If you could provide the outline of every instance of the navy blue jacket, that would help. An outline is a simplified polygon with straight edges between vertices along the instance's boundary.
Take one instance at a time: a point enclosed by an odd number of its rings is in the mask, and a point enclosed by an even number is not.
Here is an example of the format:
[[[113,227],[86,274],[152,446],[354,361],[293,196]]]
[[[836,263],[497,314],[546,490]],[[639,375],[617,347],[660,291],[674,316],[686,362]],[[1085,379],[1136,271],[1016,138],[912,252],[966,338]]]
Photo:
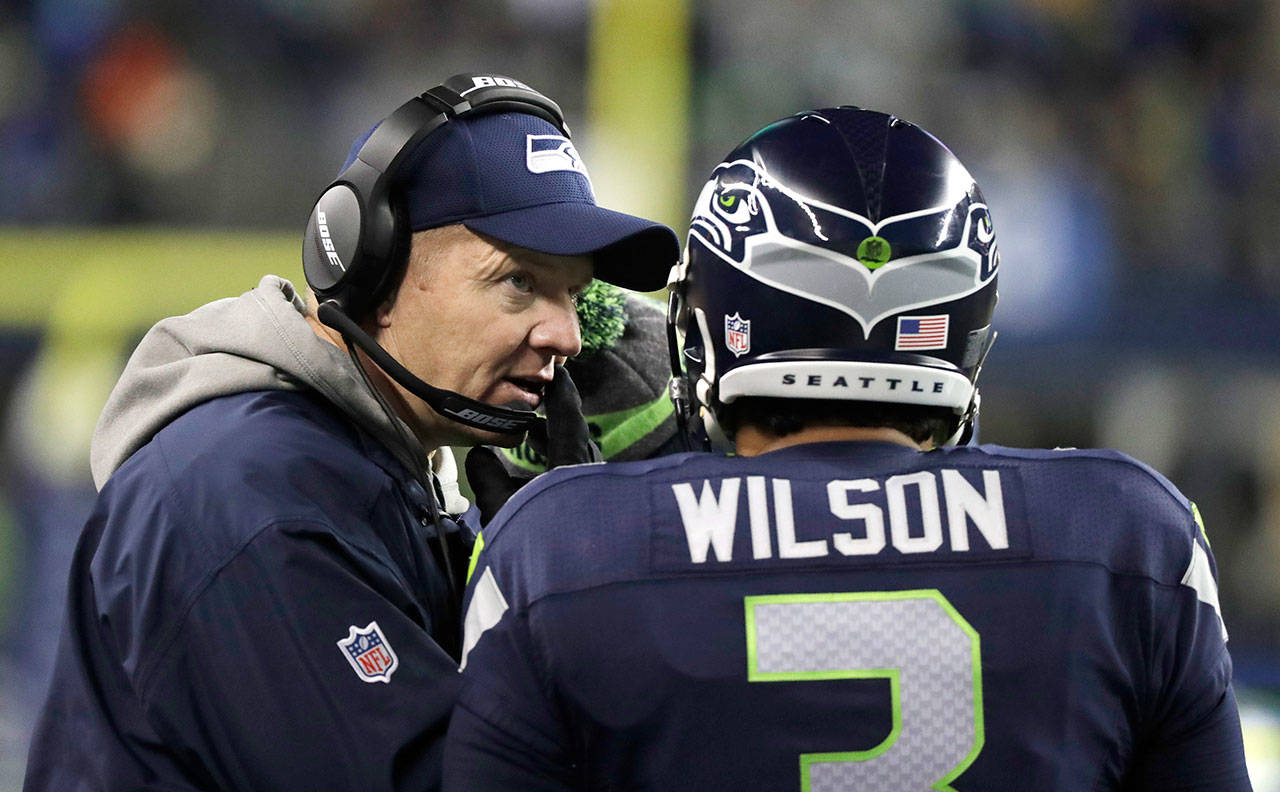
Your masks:
[[[517,494],[489,527],[467,591],[464,686],[451,724],[445,759],[445,790],[749,790],[829,792],[1166,790],[1239,791],[1249,789],[1211,552],[1191,504],[1158,474],[1118,453],[1095,451],[1023,451],[987,446],[922,453],[890,443],[823,443],[790,447],[749,459],[690,453],[651,461],[552,470]]]
[[[457,688],[458,605],[437,558],[425,492],[390,454],[312,392],[269,391],[222,397],[197,406],[168,425],[121,466],[104,487],[77,547],[64,626],[51,693],[30,751],[26,790],[427,790],[439,786],[441,743]]]

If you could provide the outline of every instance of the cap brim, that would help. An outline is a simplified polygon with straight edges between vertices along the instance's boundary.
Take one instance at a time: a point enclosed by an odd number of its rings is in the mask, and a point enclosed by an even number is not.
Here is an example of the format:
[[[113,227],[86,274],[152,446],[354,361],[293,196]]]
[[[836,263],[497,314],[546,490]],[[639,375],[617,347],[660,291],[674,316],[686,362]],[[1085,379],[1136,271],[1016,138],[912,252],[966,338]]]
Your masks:
[[[665,287],[670,269],[679,260],[679,241],[674,231],[665,225],[586,203],[565,202],[540,205],[461,221],[466,227],[511,244],[548,254],[569,256],[588,255],[593,257],[595,277],[618,286],[639,291],[653,291]]]

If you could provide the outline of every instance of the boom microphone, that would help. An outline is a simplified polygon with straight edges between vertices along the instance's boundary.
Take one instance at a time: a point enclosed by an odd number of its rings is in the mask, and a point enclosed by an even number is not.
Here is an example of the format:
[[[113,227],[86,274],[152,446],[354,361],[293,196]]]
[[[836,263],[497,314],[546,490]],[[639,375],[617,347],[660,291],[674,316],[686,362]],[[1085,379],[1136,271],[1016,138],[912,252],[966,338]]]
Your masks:
[[[476,428],[507,434],[523,433],[545,419],[532,411],[489,405],[454,392],[434,387],[412,374],[399,363],[330,299],[319,304],[317,316],[320,322],[336,330],[359,347],[389,376],[407,390],[424,401],[437,412],[455,421]]]

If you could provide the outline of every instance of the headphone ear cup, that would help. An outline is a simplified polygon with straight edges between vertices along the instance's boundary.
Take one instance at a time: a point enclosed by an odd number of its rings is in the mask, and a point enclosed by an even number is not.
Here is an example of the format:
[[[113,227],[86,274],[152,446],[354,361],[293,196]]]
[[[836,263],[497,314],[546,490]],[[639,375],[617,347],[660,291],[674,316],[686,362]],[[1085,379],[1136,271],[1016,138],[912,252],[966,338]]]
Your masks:
[[[406,260],[409,244],[407,216],[403,203],[392,196],[372,196],[363,203],[353,187],[346,183],[337,183],[326,189],[313,208],[304,237],[303,262],[305,279],[319,299],[334,301],[345,314],[359,321],[377,306],[390,290]]]
[[[334,299],[345,307],[346,298],[361,259],[362,215],[360,202],[354,191],[346,184],[334,184],[324,191],[313,207],[304,236],[303,255],[304,274],[308,284],[320,300]]]

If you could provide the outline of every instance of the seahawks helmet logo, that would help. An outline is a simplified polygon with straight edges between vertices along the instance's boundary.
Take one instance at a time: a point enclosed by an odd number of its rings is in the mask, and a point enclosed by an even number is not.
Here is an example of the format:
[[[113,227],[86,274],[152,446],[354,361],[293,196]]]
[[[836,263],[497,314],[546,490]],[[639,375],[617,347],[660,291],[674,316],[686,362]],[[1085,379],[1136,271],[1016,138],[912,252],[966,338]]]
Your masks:
[[[767,172],[763,162],[740,159],[720,164],[699,196],[691,222],[690,237],[728,263],[761,282],[842,311],[858,321],[867,338],[878,321],[904,312],[957,299],[980,290],[996,276],[999,257],[988,207],[967,197],[953,203],[874,221],[840,207],[807,198]]]

